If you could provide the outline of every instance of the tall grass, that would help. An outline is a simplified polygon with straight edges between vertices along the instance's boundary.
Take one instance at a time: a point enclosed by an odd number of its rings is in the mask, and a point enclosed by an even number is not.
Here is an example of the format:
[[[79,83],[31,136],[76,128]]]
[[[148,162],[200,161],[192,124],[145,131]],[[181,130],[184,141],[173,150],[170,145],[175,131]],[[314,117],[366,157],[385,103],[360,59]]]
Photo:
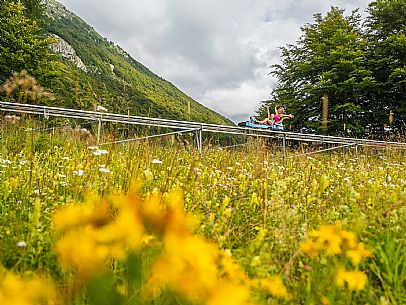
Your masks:
[[[154,140],[93,148],[94,144],[82,140],[70,130],[38,131],[38,123],[27,121],[17,127],[3,126],[0,141],[0,260],[4,268],[21,275],[33,272],[51,274],[59,287],[67,287],[76,274],[61,267],[55,247],[60,237],[55,232],[52,217],[59,208],[73,204],[83,204],[92,194],[104,198],[119,194],[128,194],[134,181],[142,181],[139,191],[140,201],[149,198],[155,194],[167,194],[181,189],[185,213],[195,218],[194,234],[211,242],[234,259],[250,279],[263,279],[275,276],[281,276],[289,294],[281,299],[263,292],[252,293],[250,301],[259,303],[304,304],[406,304],[405,235],[406,197],[405,154],[404,150],[363,148],[359,152],[344,150],[285,159],[274,149],[261,149],[259,144],[254,142],[243,149],[227,150],[211,147],[201,155],[190,146],[183,146],[172,141]],[[86,286],[84,294],[74,294],[76,304],[111,302],[106,304],[136,303],[140,300],[127,293],[123,296],[118,292],[124,284],[136,295],[162,249],[162,241],[133,254],[125,260],[109,260],[112,277],[106,275]],[[367,275],[368,281],[363,289],[353,291],[346,285],[340,287],[336,282],[336,274],[339,267],[351,268],[351,261],[343,254],[332,256],[322,252],[311,258],[299,249],[302,242],[323,225],[339,225],[348,232],[353,232],[372,254],[355,267]],[[189,303],[193,301],[170,289],[151,303]],[[97,292],[101,285],[111,288],[105,294],[117,296],[110,300]]]

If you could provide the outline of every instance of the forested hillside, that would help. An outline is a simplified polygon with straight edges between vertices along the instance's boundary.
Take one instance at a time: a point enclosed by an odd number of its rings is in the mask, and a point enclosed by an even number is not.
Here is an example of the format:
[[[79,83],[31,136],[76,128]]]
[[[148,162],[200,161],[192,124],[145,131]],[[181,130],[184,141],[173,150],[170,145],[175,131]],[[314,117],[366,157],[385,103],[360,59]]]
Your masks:
[[[64,107],[76,108],[92,110],[98,105],[106,107],[110,112],[127,113],[134,115],[148,116],[182,120],[189,120],[232,125],[231,121],[198,103],[179,90],[174,85],[155,74],[134,59],[125,51],[118,46],[99,35],[96,31],[82,20],[59,3],[53,0],[46,1],[46,7],[42,6],[40,1],[27,0],[22,3],[10,1],[0,0],[3,10],[3,20],[10,23],[9,36],[13,36],[15,41],[27,39],[16,30],[21,23],[12,25],[12,20],[19,19],[28,24],[25,27],[26,34],[36,35],[34,39],[44,42],[40,45],[42,53],[35,56],[21,56],[17,64],[7,65],[11,57],[19,51],[15,48],[10,50],[10,57],[4,58],[4,66],[9,68],[6,74],[4,68],[0,80],[2,84],[13,71],[18,72],[24,69],[34,76],[40,84],[53,93],[55,98],[51,101],[43,100],[29,101]],[[54,52],[47,51],[43,48],[52,40],[51,48]],[[32,51],[27,49],[27,53],[37,54],[38,50]],[[35,11],[29,8],[30,6],[39,8]],[[11,40],[1,43],[7,46]],[[45,62],[41,62],[41,57],[46,58]],[[31,11],[36,12],[35,19]],[[21,42],[22,48],[27,42]],[[31,48],[37,48],[33,42]],[[32,42],[33,38],[28,43]]]

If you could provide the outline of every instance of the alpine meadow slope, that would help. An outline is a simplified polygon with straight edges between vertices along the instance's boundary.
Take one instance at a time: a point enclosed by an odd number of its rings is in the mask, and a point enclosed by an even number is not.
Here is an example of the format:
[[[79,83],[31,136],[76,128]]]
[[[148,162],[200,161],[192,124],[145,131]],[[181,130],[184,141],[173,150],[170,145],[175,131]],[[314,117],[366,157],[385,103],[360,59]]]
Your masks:
[[[168,81],[150,71],[149,69],[131,57],[128,53],[118,46],[100,35],[88,24],[57,1],[49,0],[47,4],[47,21],[44,29],[55,38],[55,42],[52,47],[58,58],[54,68],[55,76],[49,86],[55,94],[56,98],[51,104],[57,106],[94,110],[97,105],[101,105],[107,108],[109,112],[126,113],[133,115],[156,117],[180,120],[187,120],[218,124],[234,125],[230,120],[200,104],[185,94]]]

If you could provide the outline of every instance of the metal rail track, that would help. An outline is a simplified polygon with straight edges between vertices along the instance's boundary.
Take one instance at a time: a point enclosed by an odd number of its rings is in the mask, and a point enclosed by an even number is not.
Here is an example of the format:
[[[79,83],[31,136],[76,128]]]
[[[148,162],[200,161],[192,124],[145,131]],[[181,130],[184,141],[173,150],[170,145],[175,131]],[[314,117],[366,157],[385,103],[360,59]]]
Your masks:
[[[46,117],[59,117],[79,119],[94,121],[99,123],[99,127],[98,138],[100,135],[101,122],[112,122],[125,124],[162,127],[185,131],[190,130],[200,132],[200,146],[201,144],[201,132],[223,133],[226,134],[251,136],[282,139],[284,146],[286,140],[302,141],[307,142],[337,144],[347,145],[348,144],[366,146],[388,146],[393,147],[406,148],[406,143],[400,142],[379,141],[366,139],[340,137],[324,135],[297,133],[291,132],[252,128],[210,124],[197,122],[181,121],[165,119],[126,115],[120,114],[81,110],[34,105],[5,102],[0,102],[0,110],[2,111],[33,114],[42,115]]]

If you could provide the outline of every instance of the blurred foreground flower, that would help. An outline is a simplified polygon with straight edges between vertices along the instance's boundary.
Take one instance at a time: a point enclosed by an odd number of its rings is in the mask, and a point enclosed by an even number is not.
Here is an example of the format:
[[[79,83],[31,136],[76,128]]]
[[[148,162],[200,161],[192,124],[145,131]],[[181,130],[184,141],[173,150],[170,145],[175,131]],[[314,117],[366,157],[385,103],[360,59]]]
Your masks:
[[[288,293],[280,277],[272,277],[266,280],[256,281],[250,279],[245,272],[232,257],[212,243],[193,234],[195,222],[194,218],[184,213],[182,192],[174,191],[163,196],[156,193],[149,195],[143,199],[135,191],[125,196],[113,196],[103,199],[90,197],[81,205],[73,205],[62,208],[54,215],[54,227],[62,236],[55,246],[62,266],[66,269],[73,269],[79,278],[86,281],[98,276],[105,268],[110,259],[123,260],[131,253],[135,253],[142,248],[152,244],[162,250],[152,263],[147,280],[142,286],[140,294],[145,301],[156,298],[164,291],[168,290],[182,296],[192,303],[216,305],[225,304],[241,305],[250,303],[251,292],[252,288],[261,288],[261,291],[276,297],[286,297]]]
[[[137,215],[137,206],[133,206],[131,202],[127,201],[123,202],[119,201],[120,205],[115,205],[111,202],[95,198],[91,198],[82,205],[74,205],[65,207],[58,211],[54,217],[54,225],[57,231],[64,234],[55,246],[62,266],[66,268],[71,266],[85,278],[89,278],[99,271],[102,271],[107,259],[111,258],[118,259],[123,259],[127,250],[136,250],[140,245],[142,240],[143,228],[141,223]]]
[[[37,276],[24,279],[10,272],[2,272],[0,269],[0,304],[9,305],[38,305],[36,304],[51,305],[56,304],[57,295],[52,283],[48,280]]]
[[[165,197],[167,208],[163,209],[159,196],[154,195],[147,199],[141,209],[145,225],[151,228],[154,233],[161,237],[163,244],[163,251],[152,266],[148,283],[143,290],[144,298],[152,298],[157,296],[164,290],[169,289],[185,297],[192,302],[211,304],[247,304],[250,296],[249,279],[239,266],[228,256],[224,255],[215,245],[208,241],[193,235],[193,218],[184,214],[183,209],[183,198],[181,192],[174,192]]]
[[[259,287],[267,293],[272,295],[272,296],[284,298],[288,296],[288,292],[282,281],[282,278],[279,276],[274,276],[265,279],[261,279],[259,283]]]
[[[367,282],[367,278],[366,274],[360,271],[347,271],[343,268],[339,268],[336,279],[337,285],[341,287],[347,285],[348,289],[351,290],[355,291],[359,291],[364,289]]]
[[[362,242],[352,249],[347,251],[346,255],[350,258],[353,265],[355,266],[359,265],[362,259],[371,256],[371,252],[365,248],[364,244]]]

